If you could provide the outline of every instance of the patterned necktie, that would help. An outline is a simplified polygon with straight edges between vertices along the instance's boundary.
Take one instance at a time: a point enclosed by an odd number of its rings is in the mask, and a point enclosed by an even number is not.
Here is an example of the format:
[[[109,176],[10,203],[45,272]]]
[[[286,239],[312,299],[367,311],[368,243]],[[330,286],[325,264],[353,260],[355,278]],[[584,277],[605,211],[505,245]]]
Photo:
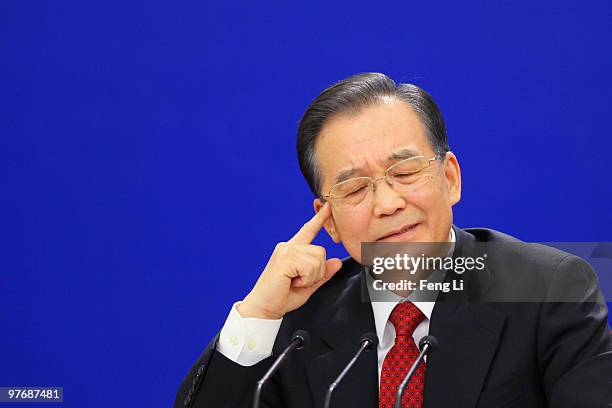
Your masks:
[[[414,330],[424,318],[423,314],[412,302],[406,301],[395,306],[389,318],[396,330],[395,344],[387,354],[383,363],[380,382],[379,408],[393,408],[398,388],[418,356],[419,351],[412,337]],[[402,408],[421,408],[423,404],[423,394],[425,374],[425,362],[421,361],[405,389],[402,402]]]

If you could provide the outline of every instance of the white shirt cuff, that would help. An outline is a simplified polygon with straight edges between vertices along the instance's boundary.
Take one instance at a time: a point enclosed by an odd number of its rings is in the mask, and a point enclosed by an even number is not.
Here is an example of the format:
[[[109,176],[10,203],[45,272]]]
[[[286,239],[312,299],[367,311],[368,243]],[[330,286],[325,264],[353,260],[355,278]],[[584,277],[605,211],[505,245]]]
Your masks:
[[[216,349],[223,355],[234,362],[243,366],[253,366],[271,355],[274,343],[280,327],[282,319],[271,319],[243,318],[238,311],[237,306],[242,302],[236,302],[232,307],[228,317],[221,331]]]

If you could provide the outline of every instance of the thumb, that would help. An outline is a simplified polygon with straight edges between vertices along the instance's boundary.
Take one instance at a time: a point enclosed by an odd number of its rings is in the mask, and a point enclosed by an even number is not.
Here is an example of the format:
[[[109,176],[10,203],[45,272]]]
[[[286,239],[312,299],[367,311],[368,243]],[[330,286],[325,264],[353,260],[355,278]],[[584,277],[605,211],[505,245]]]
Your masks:
[[[338,258],[331,258],[325,261],[325,280],[328,280],[340,270],[342,266],[342,261]]]
[[[325,261],[325,276],[320,280],[311,286],[311,291],[314,292],[324,284],[330,279],[341,269],[342,265],[342,261],[338,258],[331,258]]]

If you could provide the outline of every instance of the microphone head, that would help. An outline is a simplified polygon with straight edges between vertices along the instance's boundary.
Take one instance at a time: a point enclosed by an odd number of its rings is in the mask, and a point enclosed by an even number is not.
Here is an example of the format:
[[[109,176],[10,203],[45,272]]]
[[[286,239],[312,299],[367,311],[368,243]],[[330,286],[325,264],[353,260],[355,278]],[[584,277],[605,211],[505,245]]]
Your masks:
[[[310,337],[309,333],[304,330],[298,330],[296,331],[295,331],[291,338],[291,342],[295,341],[296,340],[300,340],[301,342],[299,346],[296,348],[299,350],[303,348],[308,347],[310,343]]]
[[[367,341],[369,342],[365,350],[368,351],[377,347],[378,343],[378,338],[376,334],[372,332],[369,332],[362,335],[360,342],[362,344]]]
[[[430,335],[427,335],[422,338],[419,343],[419,350],[423,350],[423,349],[425,345],[429,345],[430,347],[429,352],[433,352],[434,351],[438,348],[439,344],[437,340],[434,336]]]

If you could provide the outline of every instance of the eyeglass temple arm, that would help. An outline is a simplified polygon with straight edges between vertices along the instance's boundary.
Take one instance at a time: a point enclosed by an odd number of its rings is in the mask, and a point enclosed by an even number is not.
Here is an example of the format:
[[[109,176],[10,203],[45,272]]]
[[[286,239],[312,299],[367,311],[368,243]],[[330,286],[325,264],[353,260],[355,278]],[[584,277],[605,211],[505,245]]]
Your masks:
[[[429,162],[436,160],[439,160],[445,158],[446,154],[446,153],[450,152],[450,150],[446,150],[448,151],[440,152],[434,157],[430,159],[429,160],[428,158]]]

